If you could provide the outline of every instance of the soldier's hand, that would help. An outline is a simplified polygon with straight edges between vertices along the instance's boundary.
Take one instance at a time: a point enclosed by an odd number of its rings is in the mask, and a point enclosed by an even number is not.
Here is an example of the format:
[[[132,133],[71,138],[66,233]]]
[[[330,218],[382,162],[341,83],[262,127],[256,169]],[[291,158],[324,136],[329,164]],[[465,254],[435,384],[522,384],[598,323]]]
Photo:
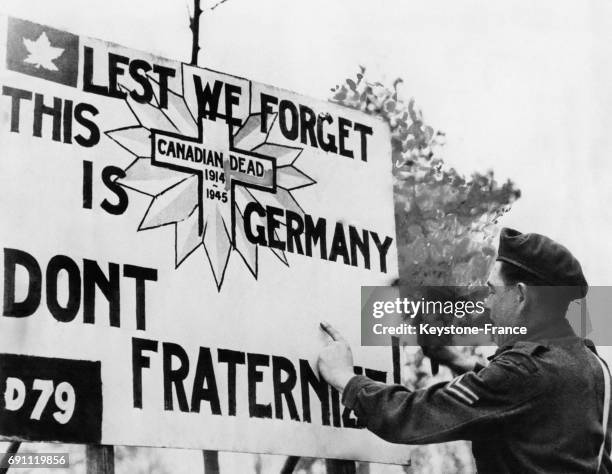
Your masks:
[[[331,385],[335,387],[338,391],[342,392],[349,380],[355,375],[353,369],[353,356],[349,345],[338,331],[327,322],[321,322],[320,325],[322,329],[332,340],[319,354],[317,365],[320,375]]]

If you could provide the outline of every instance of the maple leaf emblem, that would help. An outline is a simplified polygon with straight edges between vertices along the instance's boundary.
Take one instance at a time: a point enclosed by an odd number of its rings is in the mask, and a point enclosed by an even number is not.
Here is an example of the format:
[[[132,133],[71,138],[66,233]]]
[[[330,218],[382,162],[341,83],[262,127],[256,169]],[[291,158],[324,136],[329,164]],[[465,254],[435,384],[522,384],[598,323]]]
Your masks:
[[[52,46],[45,32],[42,32],[38,39],[34,41],[24,38],[23,42],[28,51],[29,55],[28,57],[24,59],[24,62],[32,64],[37,68],[43,68],[52,71],[58,71],[57,66],[52,62],[62,55],[65,49]]]

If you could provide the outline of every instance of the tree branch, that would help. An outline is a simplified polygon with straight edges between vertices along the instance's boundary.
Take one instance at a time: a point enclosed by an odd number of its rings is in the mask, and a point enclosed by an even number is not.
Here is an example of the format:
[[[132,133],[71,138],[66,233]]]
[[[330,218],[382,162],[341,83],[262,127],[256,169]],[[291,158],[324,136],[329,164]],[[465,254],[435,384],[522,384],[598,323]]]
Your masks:
[[[202,12],[200,1],[202,0],[194,0],[193,16],[190,17],[189,22],[189,27],[192,32],[192,42],[191,65],[198,65],[198,57],[200,49],[199,43],[200,37],[200,19]]]
[[[221,0],[219,1],[214,5],[210,8],[210,10],[214,10],[215,9],[222,4],[228,1],[229,0]]]

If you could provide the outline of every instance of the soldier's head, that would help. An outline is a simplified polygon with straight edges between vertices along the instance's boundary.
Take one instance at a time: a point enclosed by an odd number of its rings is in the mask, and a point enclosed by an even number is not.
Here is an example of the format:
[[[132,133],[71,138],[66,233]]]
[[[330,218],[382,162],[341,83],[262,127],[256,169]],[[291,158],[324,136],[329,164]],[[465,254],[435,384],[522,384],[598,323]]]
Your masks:
[[[531,328],[543,325],[565,317],[569,303],[573,300],[584,297],[588,288],[580,264],[566,248],[549,238],[539,234],[524,234],[512,229],[504,228],[501,233],[497,259],[487,282],[490,294],[487,300],[491,320],[498,326],[512,326],[521,325]]]

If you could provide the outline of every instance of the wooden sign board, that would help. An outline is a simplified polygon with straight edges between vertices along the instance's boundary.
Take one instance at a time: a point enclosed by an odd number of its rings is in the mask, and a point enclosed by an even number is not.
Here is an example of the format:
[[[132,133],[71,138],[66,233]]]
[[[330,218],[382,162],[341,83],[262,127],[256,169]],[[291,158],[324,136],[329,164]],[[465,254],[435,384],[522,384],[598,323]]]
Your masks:
[[[383,381],[393,381],[391,348],[359,348],[360,286],[386,285],[397,277],[389,130],[383,122],[359,112],[231,75],[174,61],[18,19],[0,17],[0,191],[3,292],[0,325],[0,390],[5,396],[0,412],[0,433],[6,438],[240,451],[387,462],[406,462],[407,447],[389,445],[356,425],[355,416],[341,406],[338,394],[317,377],[315,356],[326,341],[317,324],[326,318],[344,332],[355,349],[357,370]]]

